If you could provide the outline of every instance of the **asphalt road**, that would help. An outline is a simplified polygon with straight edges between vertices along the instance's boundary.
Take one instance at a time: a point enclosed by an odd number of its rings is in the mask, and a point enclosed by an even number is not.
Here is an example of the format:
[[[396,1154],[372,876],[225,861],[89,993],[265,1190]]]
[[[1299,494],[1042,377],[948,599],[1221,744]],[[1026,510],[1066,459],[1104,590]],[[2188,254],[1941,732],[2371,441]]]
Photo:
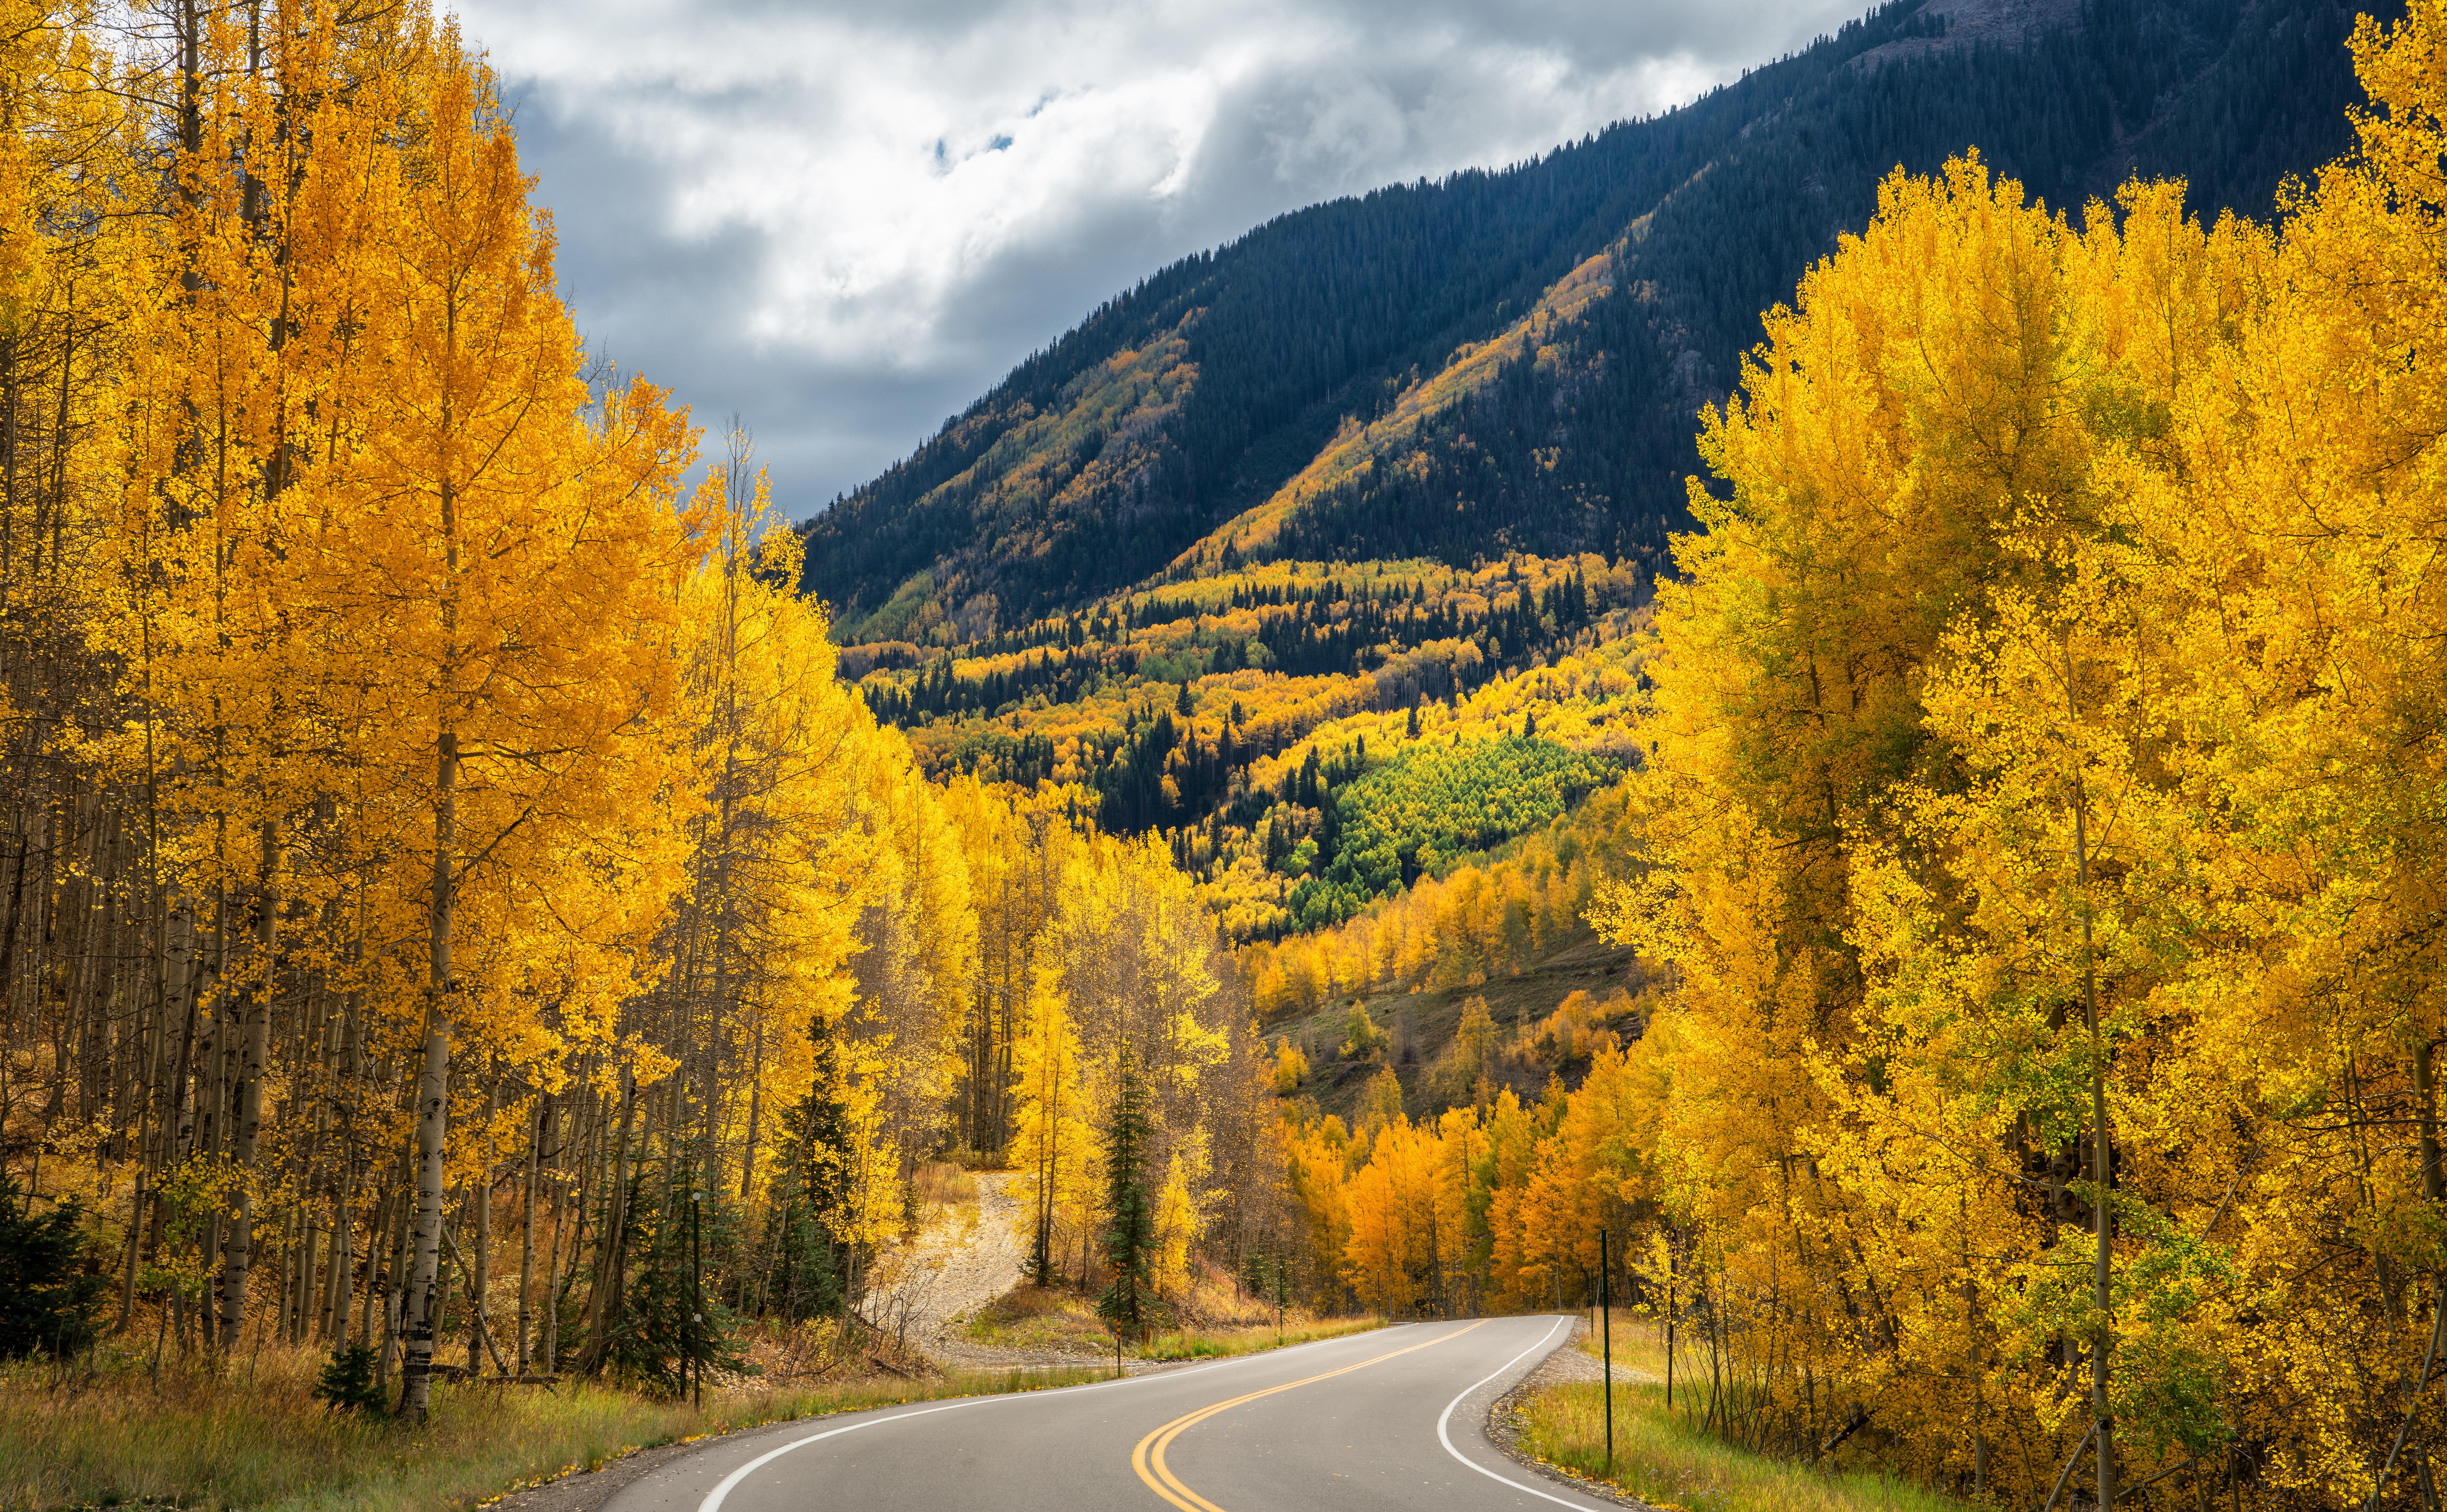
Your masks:
[[[896,1408],[778,1426],[714,1443],[623,1488],[603,1512],[829,1512],[833,1509],[1008,1509],[1012,1512],[1485,1512],[1495,1508],[1606,1507],[1512,1464],[1483,1434],[1489,1404],[1570,1336],[1571,1319],[1538,1316],[1411,1325],[1141,1377],[1060,1389]]]

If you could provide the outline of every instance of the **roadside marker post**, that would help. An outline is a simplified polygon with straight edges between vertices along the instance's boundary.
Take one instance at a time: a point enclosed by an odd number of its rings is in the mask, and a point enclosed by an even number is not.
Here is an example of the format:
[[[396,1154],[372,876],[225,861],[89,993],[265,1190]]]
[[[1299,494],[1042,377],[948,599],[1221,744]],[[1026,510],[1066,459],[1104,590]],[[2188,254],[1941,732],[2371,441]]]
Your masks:
[[[682,1382],[687,1384],[692,1364],[694,1371],[694,1407],[701,1411],[706,1332],[704,1328],[704,1297],[702,1280],[702,1218],[699,1192],[692,1187],[690,1196],[691,1233],[692,1305],[691,1322],[687,1336],[688,1351],[682,1362]]]
[[[1286,1295],[1286,1282],[1280,1253],[1276,1253],[1270,1257],[1274,1276],[1278,1316],[1277,1320],[1278,1347],[1281,1344]]]
[[[1601,1228],[1601,1267],[1599,1283],[1604,1387],[1604,1408],[1606,1424],[1606,1475],[1611,1479],[1614,1460],[1614,1426],[1613,1422],[1610,1333],[1610,1259],[1608,1232]]]

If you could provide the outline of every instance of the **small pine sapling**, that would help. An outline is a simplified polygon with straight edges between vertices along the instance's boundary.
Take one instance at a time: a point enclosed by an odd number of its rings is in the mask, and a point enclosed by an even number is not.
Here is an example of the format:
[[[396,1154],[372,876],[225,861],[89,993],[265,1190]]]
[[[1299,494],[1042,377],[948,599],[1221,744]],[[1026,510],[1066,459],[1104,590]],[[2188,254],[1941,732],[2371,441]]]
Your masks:
[[[329,1358],[311,1394],[334,1411],[363,1414],[383,1410],[388,1393],[377,1376],[377,1352],[371,1344],[356,1343],[337,1347]]]

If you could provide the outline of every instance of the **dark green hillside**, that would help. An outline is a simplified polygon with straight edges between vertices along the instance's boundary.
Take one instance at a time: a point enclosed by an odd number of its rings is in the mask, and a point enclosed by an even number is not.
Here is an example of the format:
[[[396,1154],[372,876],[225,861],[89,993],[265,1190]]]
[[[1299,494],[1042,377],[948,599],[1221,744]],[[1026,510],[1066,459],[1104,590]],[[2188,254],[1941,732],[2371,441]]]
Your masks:
[[[2264,213],[2282,176],[2311,171],[2346,145],[2351,7],[2334,0],[2090,0],[2072,28],[2007,44],[1952,40],[1933,0],[1898,0],[1831,38],[1665,117],[1623,124],[1515,168],[1395,187],[1282,217],[1223,249],[1186,259],[1108,303],[894,468],[812,522],[806,586],[838,605],[844,634],[939,646],[968,643],[1164,569],[1185,547],[1299,473],[1348,419],[1369,422],[1463,344],[1500,335],[1578,262],[1613,245],[1612,295],[1539,332],[1552,358],[1517,364],[1416,429],[1396,466],[1378,465],[1301,507],[1265,551],[1322,560],[1427,554],[1453,563],[1508,550],[1654,552],[1679,519],[1695,408],[1725,389],[1765,308],[1873,208],[1877,181],[1897,164],[1925,172],[1968,145],[2054,204],[2076,205],[2135,172],[2188,176],[2200,208]],[[1953,0],[1955,20],[1999,9],[1998,0]]]
[[[1692,411],[1728,387],[1740,355],[1759,336],[1758,312],[1789,293],[1799,274],[1873,214],[1879,181],[1896,166],[1927,174],[1967,146],[2046,202],[2077,212],[2133,174],[2187,178],[2197,211],[2267,215],[2284,176],[2309,173],[2350,146],[2344,103],[2358,97],[2345,47],[2354,10],[2332,0],[2093,0],[2079,25],[2022,44],[1932,48],[1825,71],[1634,228],[1611,259],[1612,295],[1542,336],[1552,360],[1514,359],[1498,379],[1428,420],[1394,452],[1292,513],[1275,542],[1283,555],[1319,560],[1421,555],[1452,561],[1511,550],[1549,552],[1600,545],[1653,548],[1680,518],[1684,478],[1698,471]]]

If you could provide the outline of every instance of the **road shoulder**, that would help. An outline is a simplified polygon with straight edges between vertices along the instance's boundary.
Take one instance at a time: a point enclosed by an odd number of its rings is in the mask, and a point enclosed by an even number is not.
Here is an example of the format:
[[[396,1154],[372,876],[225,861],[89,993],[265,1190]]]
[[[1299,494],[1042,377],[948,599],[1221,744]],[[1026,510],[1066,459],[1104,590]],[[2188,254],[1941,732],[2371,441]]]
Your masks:
[[[626,1486],[680,1458],[721,1442],[766,1431],[791,1422],[806,1423],[813,1419],[797,1419],[741,1427],[728,1432],[638,1448],[588,1471],[574,1468],[550,1481],[478,1503],[490,1512],[596,1512]]]
[[[677,1441],[634,1448],[590,1470],[572,1467],[549,1480],[506,1492],[476,1504],[489,1512],[598,1512],[627,1487],[696,1452],[740,1443],[752,1436],[802,1429],[820,1421],[977,1398],[1022,1394],[1031,1388],[973,1392],[970,1396],[913,1396],[903,1399],[790,1418],[778,1418]],[[1159,1374],[1218,1361],[1188,1359],[1158,1362],[1130,1361],[1127,1375]]]
[[[1585,1497],[1648,1512],[1656,1512],[1651,1504],[1613,1486],[1583,1478],[1527,1452],[1518,1446],[1523,1427],[1520,1412],[1523,1404],[1541,1390],[1558,1386],[1602,1380],[1603,1365],[1576,1347],[1589,1327],[1584,1318],[1576,1322],[1572,1333],[1518,1384],[1499,1396],[1490,1406],[1484,1431],[1489,1442],[1516,1465]]]

